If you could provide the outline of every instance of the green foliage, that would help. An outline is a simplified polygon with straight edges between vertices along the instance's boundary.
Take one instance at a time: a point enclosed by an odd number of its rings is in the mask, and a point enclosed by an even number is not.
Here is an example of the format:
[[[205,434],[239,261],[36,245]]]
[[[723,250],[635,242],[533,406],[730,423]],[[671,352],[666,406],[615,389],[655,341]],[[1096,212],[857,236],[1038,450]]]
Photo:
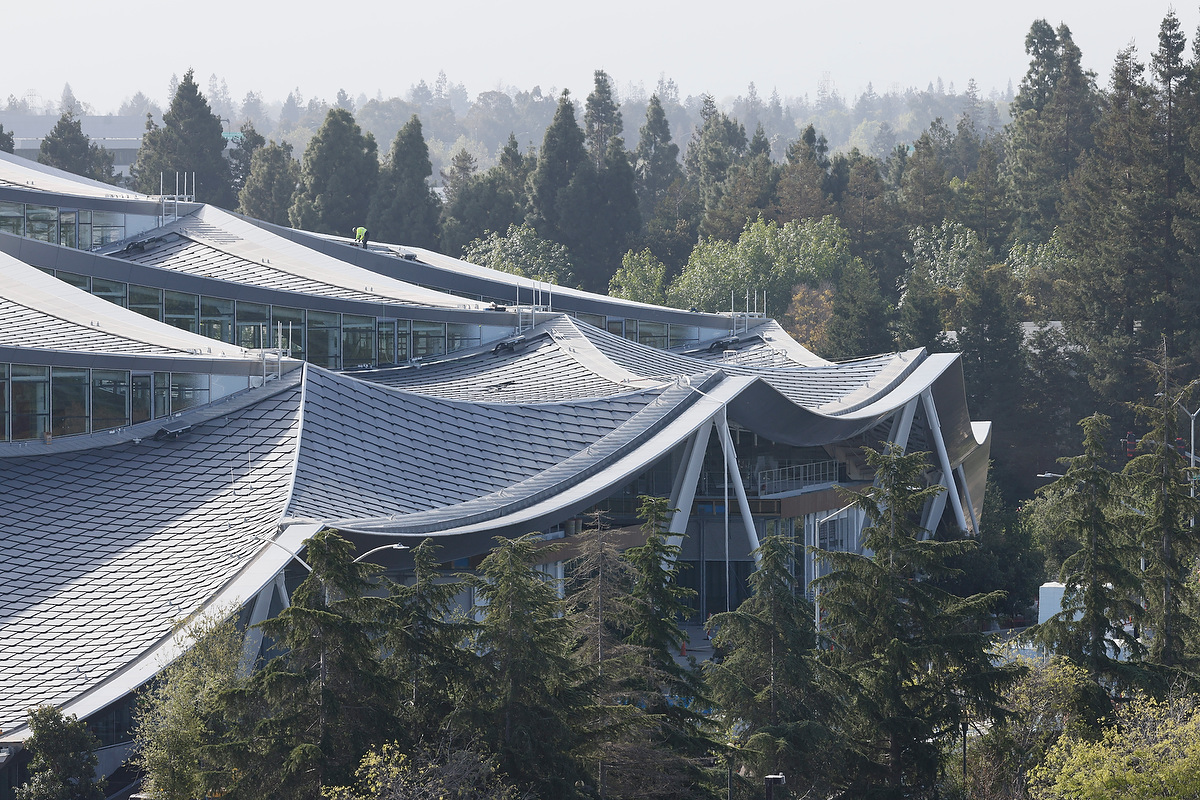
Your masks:
[[[847,233],[832,216],[823,219],[777,224],[760,219],[749,224],[735,244],[716,239],[702,239],[693,251],[683,272],[671,285],[667,296],[676,307],[695,307],[703,311],[721,311],[729,309],[731,293],[738,309],[742,309],[744,296],[756,292],[766,292],[766,313],[773,317],[781,317],[790,303],[794,288],[801,283],[814,285],[837,277],[853,261]]]
[[[838,276],[831,306],[831,314],[817,351],[829,359],[845,359],[890,351],[894,346],[889,326],[892,313],[882,296],[874,273],[855,257],[843,268]]]
[[[13,132],[9,131],[5,132],[3,125],[0,125],[0,152],[14,153],[15,145]]]
[[[655,94],[651,96],[647,107],[645,122],[639,132],[639,140],[634,155],[634,167],[637,180],[636,189],[639,206],[643,219],[650,219],[673,184],[682,179],[683,173],[678,161],[679,146],[672,141],[669,123],[659,97]]]
[[[229,154],[232,188],[238,196],[252,173],[254,153],[267,144],[266,140],[254,127],[253,122],[247,121],[240,128],[240,134]]]
[[[81,122],[71,111],[63,114],[48,135],[42,140],[38,157],[40,163],[82,176],[111,184],[117,182],[113,171],[114,155],[102,147],[93,143],[82,131]]]
[[[566,248],[543,238],[528,224],[511,224],[503,236],[493,232],[471,242],[464,248],[463,258],[474,264],[554,284],[572,286],[574,282],[573,268]]]
[[[379,168],[375,138],[369,133],[363,135],[349,112],[343,109],[336,108],[329,110],[324,122],[305,150],[298,189],[288,217],[294,227],[322,233],[348,235],[352,229],[366,221],[371,198]]]
[[[1099,413],[1082,420],[1084,453],[1060,460],[1067,468],[1065,474],[1044,490],[1045,496],[1054,498],[1057,509],[1056,529],[1070,538],[1077,549],[1063,560],[1058,576],[1065,586],[1061,610],[1037,629],[1037,639],[1057,654],[1070,658],[1086,668],[1092,681],[1119,679],[1127,672],[1117,659],[1141,656],[1144,646],[1124,630],[1125,621],[1141,619],[1141,608],[1135,601],[1141,580],[1133,571],[1137,548],[1121,525],[1122,510],[1119,478],[1108,469],[1105,443],[1109,435],[1109,419]]]
[[[981,800],[1006,800],[1029,797],[1031,773],[1040,772],[1048,752],[1062,741],[1084,742],[1096,740],[1103,720],[1113,708],[1106,693],[1088,675],[1084,668],[1063,657],[1054,657],[1043,663],[1022,664],[1022,675],[1004,691],[1005,716],[991,725],[979,728],[979,735],[970,742],[966,788],[967,796]]]
[[[1064,736],[1051,748],[1043,765],[1032,771],[1033,795],[1041,800],[1121,800],[1125,798],[1160,798],[1178,800],[1200,796],[1200,708],[1194,695],[1172,696],[1162,702],[1142,695],[1122,705],[1099,739]]]
[[[440,202],[427,181],[432,174],[432,166],[419,117],[415,115],[397,133],[387,160],[377,178],[366,224],[375,240],[431,249],[437,249],[439,230]]]
[[[523,795],[498,773],[495,759],[472,747],[448,747],[433,751],[422,749],[414,754],[396,743],[387,743],[368,752],[359,764],[355,786],[328,787],[323,793],[324,800],[517,800]]]
[[[194,173],[194,190],[198,201],[210,203],[225,208],[234,208],[235,197],[232,186],[229,161],[224,156],[225,142],[221,120],[215,115],[194,80],[193,71],[189,69],[178,86],[169,108],[164,114],[162,127],[157,126],[148,114],[146,129],[132,174],[136,189],[147,194],[159,194],[161,185],[160,175],[166,181],[169,191],[173,191],[175,173]]]
[[[661,305],[666,304],[665,267],[648,248],[639,252],[629,251],[622,259],[622,265],[610,280],[608,292],[610,296],[634,301]]]
[[[928,794],[936,783],[942,757],[940,745],[956,736],[963,719],[988,720],[1001,716],[1000,693],[1010,673],[994,665],[979,629],[979,620],[1000,599],[998,592],[960,598],[939,587],[939,580],[953,573],[946,562],[975,545],[967,540],[937,541],[927,538],[919,523],[921,508],[943,488],[925,483],[925,453],[904,454],[892,444],[883,453],[864,447],[867,462],[876,473],[873,485],[847,498],[870,522],[862,531],[862,553],[818,551],[831,570],[816,581],[823,636],[830,643],[822,658],[848,707],[842,723],[848,739],[846,790],[857,796],[898,797]]]
[[[135,736],[134,762],[146,777],[146,788],[166,800],[190,800],[220,790],[229,783],[231,775],[206,762],[202,751],[214,735],[211,716],[217,711],[219,695],[235,685],[242,656],[242,632],[231,618],[214,618],[207,621],[187,623],[183,629],[183,653],[163,669],[152,683],[140,694],[134,714]]]
[[[28,766],[30,780],[15,790],[15,800],[104,800],[105,781],[94,776],[97,763],[96,750],[101,743],[85,724],[72,716],[66,718],[58,708],[51,706],[40,706],[26,712],[30,735],[23,744],[34,755]]]
[[[787,774],[791,791],[802,795],[806,789],[826,794],[832,777],[839,773],[840,751],[836,736],[827,726],[834,701],[823,693],[816,676],[814,614],[794,574],[795,541],[781,536],[768,536],[755,553],[759,565],[750,578],[753,594],[734,611],[717,614],[708,621],[708,628],[717,632],[712,642],[725,656],[705,665],[705,675],[715,701],[721,706],[741,741],[738,753],[755,777],[780,773]]]
[[[293,204],[296,187],[300,179],[300,166],[292,156],[292,146],[285,142],[278,146],[272,140],[268,145],[258,148],[251,157],[250,171],[239,194],[239,213],[278,225],[285,226],[289,225],[289,210]]]
[[[478,693],[473,697],[484,741],[499,755],[501,770],[518,785],[527,786],[540,796],[575,797],[579,766],[569,753],[582,744],[580,725],[591,704],[588,695],[580,689],[571,657],[569,626],[555,581],[534,566],[545,551],[537,546],[536,534],[510,540],[498,536],[496,547],[484,558],[472,579],[480,620],[473,646],[480,653],[481,681]]]

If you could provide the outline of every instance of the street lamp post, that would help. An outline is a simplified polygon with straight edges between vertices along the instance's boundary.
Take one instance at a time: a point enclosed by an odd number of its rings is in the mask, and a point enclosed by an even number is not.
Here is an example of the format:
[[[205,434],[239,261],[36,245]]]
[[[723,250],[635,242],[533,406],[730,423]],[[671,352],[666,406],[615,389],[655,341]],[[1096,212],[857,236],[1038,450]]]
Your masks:
[[[766,800],[774,800],[774,790],[776,786],[781,786],[786,785],[786,777],[782,774],[776,774],[772,775],[768,775],[764,777],[765,791]]]

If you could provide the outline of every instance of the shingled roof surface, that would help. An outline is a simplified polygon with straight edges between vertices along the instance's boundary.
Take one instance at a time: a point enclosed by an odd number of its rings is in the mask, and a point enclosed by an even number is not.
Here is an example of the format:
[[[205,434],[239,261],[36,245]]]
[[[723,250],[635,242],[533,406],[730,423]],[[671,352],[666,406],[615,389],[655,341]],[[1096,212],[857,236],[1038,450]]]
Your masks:
[[[200,424],[176,440],[131,442],[67,454],[0,458],[0,486],[4,487],[5,526],[3,572],[4,603],[0,610],[0,731],[13,728],[33,705],[64,702],[103,681],[171,632],[173,623],[203,603],[264,545],[254,535],[272,533],[284,507],[297,435],[300,388],[296,385],[221,418]]]

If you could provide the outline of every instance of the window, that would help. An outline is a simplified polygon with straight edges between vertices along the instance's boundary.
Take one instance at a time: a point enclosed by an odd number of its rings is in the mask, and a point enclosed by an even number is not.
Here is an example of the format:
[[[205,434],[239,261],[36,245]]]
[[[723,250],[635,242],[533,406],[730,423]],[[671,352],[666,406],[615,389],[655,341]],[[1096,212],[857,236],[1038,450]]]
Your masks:
[[[637,340],[640,344],[664,350],[667,346],[667,324],[643,321],[638,322],[638,333]]]
[[[307,316],[308,362],[330,369],[340,369],[340,346],[341,342],[340,327],[340,314],[325,312],[308,311]]]
[[[49,429],[50,396],[49,367],[13,364],[11,368],[11,439],[16,440],[40,439]]]
[[[446,352],[446,341],[445,324],[439,323],[412,321],[412,343],[413,357],[420,358],[441,355]]]
[[[305,358],[305,311],[301,309],[278,306],[271,306],[271,347],[281,346],[290,357],[301,359]]]
[[[97,278],[92,278],[92,294],[122,307],[126,307],[128,288],[126,283]]]
[[[199,329],[198,319],[199,305],[198,295],[166,290],[164,294],[164,321],[168,324],[179,329],[193,333],[197,333]]]
[[[0,441],[6,441],[10,438],[8,424],[9,368],[9,364],[0,364]]]
[[[58,270],[55,274],[58,279],[84,291],[91,292],[91,280],[89,276]]]
[[[230,300],[202,296],[200,300],[200,334],[206,337],[227,343],[234,343],[234,302]]]
[[[78,248],[78,237],[77,216],[78,212],[73,210],[59,210],[59,242],[60,246],[74,248]]]
[[[478,345],[480,341],[479,326],[463,324],[447,323],[448,353]]]
[[[369,317],[345,314],[342,319],[343,341],[343,362],[346,368],[362,366],[369,366],[373,363],[375,355],[375,330],[376,322],[373,317]]]
[[[170,413],[176,413],[209,402],[209,375],[205,374],[179,373],[170,373],[171,395]]]
[[[171,412],[170,399],[171,401],[170,373],[154,373],[153,380],[153,395],[154,399],[153,408],[155,418],[168,417]]]
[[[131,379],[131,422],[135,424],[148,421],[153,417],[153,375],[148,374],[133,375]]]
[[[58,208],[50,206],[26,205],[26,235],[30,238],[54,244],[58,244]]]
[[[129,425],[130,381],[130,373],[126,371],[92,369],[91,373],[92,395],[92,431],[99,431]]]
[[[698,328],[694,326],[671,324],[669,327],[669,347],[677,347],[698,342],[699,338]]]
[[[91,213],[92,249],[97,248],[125,238],[125,215],[121,213],[100,211],[93,211]]]
[[[396,322],[392,320],[377,320],[376,340],[377,344],[376,365],[388,365],[396,363]]]
[[[575,316],[579,320],[599,329],[604,330],[606,325],[606,317],[602,315],[591,314],[582,312],[577,312]]]
[[[237,337],[234,342],[245,349],[258,349],[264,346],[265,331],[268,324],[268,306],[264,304],[237,301],[236,308]]]
[[[25,236],[25,204],[16,202],[0,201],[0,232],[21,236]]]
[[[159,322],[163,322],[163,290],[161,289],[130,284],[128,288],[128,309]]]

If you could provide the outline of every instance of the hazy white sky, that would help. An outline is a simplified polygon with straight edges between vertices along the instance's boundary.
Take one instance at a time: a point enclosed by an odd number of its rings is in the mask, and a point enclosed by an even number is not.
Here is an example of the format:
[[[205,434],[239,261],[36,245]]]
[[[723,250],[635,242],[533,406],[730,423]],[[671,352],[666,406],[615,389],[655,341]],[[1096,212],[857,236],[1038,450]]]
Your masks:
[[[421,79],[432,85],[440,69],[471,94],[498,88],[569,89],[581,99],[590,91],[594,69],[605,68],[619,88],[640,83],[651,92],[661,75],[676,81],[682,96],[711,92],[719,100],[744,93],[753,80],[761,97],[814,95],[825,73],[839,93],[851,100],[871,82],[877,92],[926,85],[940,77],[961,92],[973,77],[984,95],[1018,83],[1029,62],[1022,43],[1033,19],[1068,23],[1089,67],[1105,85],[1115,52],[1133,42],[1144,59],[1156,48],[1158,26],[1171,5],[1163,0],[1145,0],[1114,14],[1095,0],[1010,0],[998,3],[874,0],[841,3],[779,2],[612,0],[584,4],[554,0],[403,2],[264,3],[260,0],[202,3],[128,2],[108,5],[69,0],[51,4],[31,1],[8,4],[2,17],[6,34],[0,53],[0,99],[32,92],[55,101],[68,81],[77,97],[106,114],[138,90],[165,105],[170,77],[192,67],[203,90],[214,73],[225,80],[235,101],[254,89],[272,102],[298,86],[304,98],[333,99],[339,87],[354,95],[404,96]],[[1175,8],[1191,44],[1200,14],[1194,6]]]

